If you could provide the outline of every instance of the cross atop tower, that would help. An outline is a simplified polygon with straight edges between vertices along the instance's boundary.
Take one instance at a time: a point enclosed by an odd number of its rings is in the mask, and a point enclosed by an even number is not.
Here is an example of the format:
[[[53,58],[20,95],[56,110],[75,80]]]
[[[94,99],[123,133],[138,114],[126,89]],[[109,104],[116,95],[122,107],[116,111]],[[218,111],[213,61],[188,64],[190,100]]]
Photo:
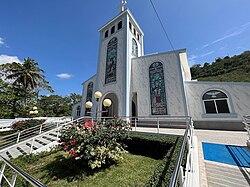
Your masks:
[[[118,7],[121,12],[124,11],[124,6],[128,3],[126,1],[122,1],[121,3],[122,4],[118,6],[120,7]]]

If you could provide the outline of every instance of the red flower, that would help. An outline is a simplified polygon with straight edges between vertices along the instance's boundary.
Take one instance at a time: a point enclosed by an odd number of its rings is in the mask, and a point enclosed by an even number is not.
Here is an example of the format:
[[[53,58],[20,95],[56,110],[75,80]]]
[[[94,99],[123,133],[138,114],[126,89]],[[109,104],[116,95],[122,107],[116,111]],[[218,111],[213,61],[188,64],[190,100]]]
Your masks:
[[[90,120],[86,120],[85,122],[86,123],[81,125],[83,129],[84,128],[85,128],[89,127],[92,128],[93,126],[93,122],[89,121]]]
[[[70,140],[70,144],[73,146],[76,145],[76,140],[74,139],[72,140]]]
[[[72,155],[74,155],[75,154],[73,149],[72,149],[68,152]]]
[[[65,145],[63,148],[65,151],[68,149],[68,146]]]
[[[85,123],[88,127],[93,127],[93,122],[86,120]]]

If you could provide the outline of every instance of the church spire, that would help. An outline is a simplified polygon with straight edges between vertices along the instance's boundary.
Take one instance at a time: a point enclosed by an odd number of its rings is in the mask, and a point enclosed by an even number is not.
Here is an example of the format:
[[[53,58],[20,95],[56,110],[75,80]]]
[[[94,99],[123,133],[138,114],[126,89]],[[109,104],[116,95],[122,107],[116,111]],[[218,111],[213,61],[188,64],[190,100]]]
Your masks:
[[[125,11],[124,10],[124,6],[128,3],[126,1],[122,1],[121,3],[122,4],[118,6],[120,7],[118,7],[121,12]]]

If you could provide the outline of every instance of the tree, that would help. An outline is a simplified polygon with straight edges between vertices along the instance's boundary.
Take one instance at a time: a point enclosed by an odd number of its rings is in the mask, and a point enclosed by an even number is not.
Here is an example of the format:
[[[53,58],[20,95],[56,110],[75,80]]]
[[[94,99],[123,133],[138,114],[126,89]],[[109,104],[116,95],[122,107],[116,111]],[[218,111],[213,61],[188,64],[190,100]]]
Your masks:
[[[71,107],[75,104],[81,101],[82,96],[78,94],[74,93],[72,93],[68,96],[66,96],[66,99],[68,99],[68,103],[70,103]]]
[[[40,89],[49,90],[47,91],[53,92],[52,88],[49,86],[49,82],[46,80],[44,74],[43,76],[44,71],[39,67],[37,62],[30,58],[26,58],[23,63],[14,62],[0,65],[1,77],[6,80],[4,81],[1,79],[2,88],[1,86],[1,93],[0,97],[5,98],[4,103],[3,100],[0,104],[8,108],[9,114],[3,115],[4,116],[8,116],[12,117],[19,116],[26,117],[31,106],[36,102]]]
[[[50,116],[59,116],[57,117],[64,116],[70,116],[71,114],[71,106],[69,102],[68,104],[68,99],[57,95],[52,95],[48,96],[41,96],[38,100],[38,102],[37,102],[40,115],[49,117]]]
[[[5,74],[6,79],[8,79],[12,81],[13,86],[18,87],[26,91],[31,90],[35,90],[36,88],[40,88],[53,92],[52,88],[48,85],[49,83],[50,82],[46,81],[44,74],[43,76],[44,71],[40,67],[39,69],[38,63],[34,60],[28,57],[29,58],[25,58],[23,63],[19,63],[15,62],[4,64],[0,66],[0,70],[2,70]]]

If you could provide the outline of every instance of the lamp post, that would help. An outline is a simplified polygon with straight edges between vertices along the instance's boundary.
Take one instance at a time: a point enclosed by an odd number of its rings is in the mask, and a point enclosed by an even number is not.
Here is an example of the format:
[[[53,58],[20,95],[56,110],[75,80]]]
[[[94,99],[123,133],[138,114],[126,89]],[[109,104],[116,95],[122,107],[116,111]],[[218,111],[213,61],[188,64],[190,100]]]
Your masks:
[[[97,119],[98,105],[99,100],[102,96],[102,93],[100,91],[96,91],[94,94],[94,96],[96,99],[96,121]]]
[[[106,111],[108,107],[110,107],[112,103],[113,102],[109,99],[104,99],[103,104],[105,108],[105,112],[109,113],[107,112],[109,111]]]
[[[85,106],[87,110],[85,113],[87,115],[88,112],[89,114],[89,111],[92,107],[93,105],[91,101],[87,101],[85,104]]]
[[[97,121],[97,113],[99,112],[103,112],[98,110],[99,109],[98,104],[99,100],[102,96],[102,93],[100,91],[96,91],[94,94],[94,96],[96,99],[96,115],[95,117]],[[105,108],[105,109],[110,106],[111,106],[112,102],[110,99],[104,99],[103,104]],[[87,101],[85,104],[85,106],[89,111],[90,107],[91,109],[93,105],[91,101]],[[105,110],[104,112],[106,112]]]
[[[33,115],[38,114],[38,110],[36,109],[38,109],[35,105],[32,109],[34,110],[29,111],[29,112],[30,115],[35,114]]]

